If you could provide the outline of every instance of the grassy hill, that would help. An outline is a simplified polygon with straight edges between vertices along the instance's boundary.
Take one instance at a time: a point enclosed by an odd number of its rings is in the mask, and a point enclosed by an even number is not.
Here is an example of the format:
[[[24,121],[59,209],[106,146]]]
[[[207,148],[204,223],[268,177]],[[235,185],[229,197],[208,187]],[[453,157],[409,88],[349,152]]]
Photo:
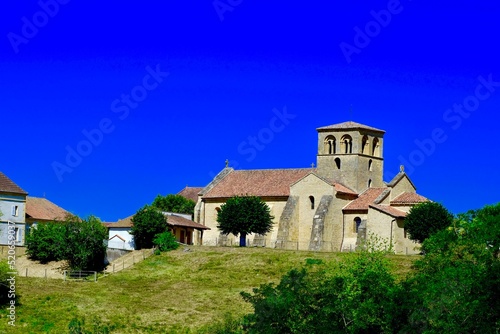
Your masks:
[[[193,246],[188,252],[182,249],[149,258],[133,267],[112,275],[100,278],[98,282],[69,282],[31,278],[18,278],[16,288],[21,296],[20,303],[16,310],[16,327],[7,326],[6,310],[0,311],[0,333],[66,333],[70,321],[74,318],[84,319],[87,326],[98,320],[115,328],[111,333],[197,333],[207,326],[223,319],[227,313],[237,317],[251,312],[250,305],[244,302],[239,295],[240,291],[249,291],[263,283],[276,282],[292,268],[302,266],[308,258],[321,259],[328,261],[340,261],[350,254],[287,251],[258,248],[232,248],[198,247]],[[395,271],[402,276],[408,272],[415,257],[399,256],[391,256]]]

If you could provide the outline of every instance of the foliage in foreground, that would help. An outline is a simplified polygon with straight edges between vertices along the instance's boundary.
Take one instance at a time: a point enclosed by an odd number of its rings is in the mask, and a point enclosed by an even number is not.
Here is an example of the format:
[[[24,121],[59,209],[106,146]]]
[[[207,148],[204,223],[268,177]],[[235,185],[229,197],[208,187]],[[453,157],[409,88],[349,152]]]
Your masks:
[[[153,247],[153,240],[157,234],[161,234],[167,230],[167,219],[161,211],[155,207],[147,205],[137,211],[137,212],[132,219],[133,225],[130,232],[134,237],[136,249],[151,248]]]
[[[241,197],[237,196],[227,200],[225,204],[221,205],[220,211],[218,211],[217,218],[218,223],[217,228],[225,235],[229,234],[240,235],[240,246],[246,246],[246,236],[252,233],[261,234],[265,234],[271,231],[274,217],[270,213],[270,209],[268,205],[258,197],[254,196],[245,196]]]
[[[241,293],[244,299],[252,304],[255,311],[244,318],[244,327],[248,333],[463,333],[500,333],[500,203],[494,206],[487,206],[480,210],[461,215],[449,226],[426,239],[422,246],[425,256],[415,263],[413,274],[398,282],[391,274],[383,254],[373,249],[369,252],[364,251],[343,262],[325,265],[312,261],[301,270],[294,269],[282,278],[279,285],[266,284],[254,290],[253,294]]]
[[[31,228],[26,237],[26,252],[29,258],[44,263],[54,261],[67,260],[71,269],[78,270],[92,270],[99,271],[103,269],[106,250],[106,246],[103,242],[108,239],[108,232],[97,217],[91,216],[85,219],[81,219],[74,216],[68,216],[65,221],[59,222],[39,223]]]

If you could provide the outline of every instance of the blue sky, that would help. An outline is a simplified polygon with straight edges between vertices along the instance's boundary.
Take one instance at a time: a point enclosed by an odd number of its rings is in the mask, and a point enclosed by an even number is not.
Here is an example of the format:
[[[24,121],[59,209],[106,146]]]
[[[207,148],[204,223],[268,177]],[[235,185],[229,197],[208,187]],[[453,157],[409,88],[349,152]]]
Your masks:
[[[316,128],[351,120],[386,130],[385,143],[385,181],[389,181],[403,162],[420,194],[442,203],[455,213],[497,202],[500,183],[497,115],[500,110],[500,79],[498,23],[500,5],[493,2],[460,1],[433,3],[415,0],[372,1],[368,3],[319,1],[307,4],[287,1],[213,0],[195,2],[135,1],[104,3],[91,0],[33,0],[7,4],[0,15],[0,107],[3,137],[1,170],[33,196],[43,196],[79,216],[93,214],[108,222],[131,215],[159,194],[176,193],[186,186],[204,186],[223,168],[226,158],[237,169],[309,167],[316,160],[317,140]]]

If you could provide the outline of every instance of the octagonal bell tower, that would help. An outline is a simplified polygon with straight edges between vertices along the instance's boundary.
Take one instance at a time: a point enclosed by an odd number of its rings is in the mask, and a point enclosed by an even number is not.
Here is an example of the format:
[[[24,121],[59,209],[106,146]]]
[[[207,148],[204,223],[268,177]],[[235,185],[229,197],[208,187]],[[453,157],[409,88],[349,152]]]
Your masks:
[[[317,173],[322,177],[342,184],[360,193],[370,187],[384,187],[383,176],[383,139],[385,131],[351,121],[318,128],[318,137]]]

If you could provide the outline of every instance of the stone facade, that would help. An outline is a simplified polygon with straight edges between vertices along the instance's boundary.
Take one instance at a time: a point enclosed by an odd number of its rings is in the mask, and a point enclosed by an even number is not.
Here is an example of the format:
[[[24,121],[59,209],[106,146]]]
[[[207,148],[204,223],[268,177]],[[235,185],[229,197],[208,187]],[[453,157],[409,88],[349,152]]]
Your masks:
[[[288,249],[324,251],[344,251],[355,250],[360,244],[362,239],[377,236],[393,246],[397,253],[409,254],[418,252],[418,246],[407,238],[404,228],[404,218],[411,207],[428,199],[416,194],[416,189],[402,167],[400,172],[389,184],[383,181],[383,157],[384,131],[354,122],[347,122],[318,128],[317,167],[300,169],[236,170],[227,166],[198,195],[198,200],[195,210],[195,221],[212,229],[204,232],[203,240],[205,245],[237,244],[237,236],[222,236],[217,228],[217,213],[228,198],[235,196],[254,195],[260,197],[270,206],[275,225],[272,231],[264,236],[249,236],[249,245]]]

